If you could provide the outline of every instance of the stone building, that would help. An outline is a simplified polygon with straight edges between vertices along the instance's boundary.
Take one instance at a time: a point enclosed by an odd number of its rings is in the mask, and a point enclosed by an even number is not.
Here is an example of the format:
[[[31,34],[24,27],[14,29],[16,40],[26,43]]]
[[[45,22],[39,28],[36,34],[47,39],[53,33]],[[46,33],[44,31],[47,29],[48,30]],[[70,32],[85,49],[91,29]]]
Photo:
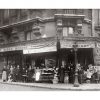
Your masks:
[[[74,54],[74,44],[77,44],[77,49],[78,47],[77,53],[77,57],[78,63],[85,65],[92,64],[98,65],[100,64],[100,60],[99,56],[100,50],[99,51],[100,45],[99,35],[100,29],[100,11],[97,9],[46,9],[1,9],[0,12],[0,70],[1,72],[3,66],[6,65],[11,65],[30,66],[28,65],[37,66],[41,66],[41,64],[50,65],[56,66],[57,54],[57,48],[56,46],[58,38],[60,41],[61,56],[60,56],[62,60],[66,64],[71,63],[75,63]]]

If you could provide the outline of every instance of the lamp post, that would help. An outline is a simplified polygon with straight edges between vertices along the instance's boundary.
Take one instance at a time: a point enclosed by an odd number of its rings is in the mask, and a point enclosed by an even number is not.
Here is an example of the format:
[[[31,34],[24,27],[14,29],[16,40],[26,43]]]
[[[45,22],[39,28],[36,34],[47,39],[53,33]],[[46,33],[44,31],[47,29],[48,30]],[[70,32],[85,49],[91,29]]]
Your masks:
[[[78,46],[76,40],[73,46],[75,55],[75,78],[74,83],[74,87],[79,87],[78,77],[78,73],[77,62],[78,64],[77,59],[77,53],[78,47],[77,49]]]
[[[78,47],[77,40],[75,40],[73,47],[74,48],[75,56],[75,74],[74,87],[79,87],[78,76],[78,65],[77,67],[78,63],[77,58],[77,53]],[[78,19],[77,22],[77,34],[75,34],[76,39],[78,34],[79,35],[80,35],[82,31],[82,19]]]
[[[60,40],[62,32],[62,19],[57,19],[57,37],[56,35],[57,43],[56,45],[57,49],[57,67],[60,68],[61,66],[61,53],[60,55],[61,51],[60,48],[61,50]]]
[[[61,76],[60,76],[61,62],[61,46],[60,41],[62,34],[62,19],[57,19],[57,37],[56,35],[57,42],[56,46],[57,50],[57,62],[56,65],[57,63],[56,67],[57,66],[59,70],[58,72],[59,76],[58,80],[60,81]]]

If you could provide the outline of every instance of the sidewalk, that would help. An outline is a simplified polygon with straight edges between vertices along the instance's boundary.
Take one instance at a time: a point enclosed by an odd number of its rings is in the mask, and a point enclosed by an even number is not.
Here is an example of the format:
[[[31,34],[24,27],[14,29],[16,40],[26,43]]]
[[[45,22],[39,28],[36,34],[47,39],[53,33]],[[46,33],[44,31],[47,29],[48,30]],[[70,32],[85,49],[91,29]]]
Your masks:
[[[42,83],[28,83],[14,82],[2,82],[0,79],[0,84],[4,84],[15,85],[26,86],[31,87],[44,88],[48,88],[52,90],[53,89],[60,90],[64,90],[77,91],[100,91],[100,84],[82,84],[78,86],[80,87],[74,87],[73,84],[56,84]]]

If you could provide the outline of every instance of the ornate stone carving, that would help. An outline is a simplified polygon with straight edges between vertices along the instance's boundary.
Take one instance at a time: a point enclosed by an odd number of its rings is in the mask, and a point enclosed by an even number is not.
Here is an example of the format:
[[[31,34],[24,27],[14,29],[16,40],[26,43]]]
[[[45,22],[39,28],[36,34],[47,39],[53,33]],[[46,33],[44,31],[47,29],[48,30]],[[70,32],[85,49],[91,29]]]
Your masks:
[[[82,30],[82,20],[78,19],[80,20],[77,20],[77,33],[80,34],[81,34]]]

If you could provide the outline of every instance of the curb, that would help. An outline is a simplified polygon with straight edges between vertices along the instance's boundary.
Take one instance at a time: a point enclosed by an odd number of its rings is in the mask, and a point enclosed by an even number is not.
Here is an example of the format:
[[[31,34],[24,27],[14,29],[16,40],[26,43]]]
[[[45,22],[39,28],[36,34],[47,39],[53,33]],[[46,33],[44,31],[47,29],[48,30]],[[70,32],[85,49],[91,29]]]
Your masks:
[[[23,86],[30,87],[43,88],[51,89],[62,90],[71,90],[73,89],[68,89],[64,88],[66,89],[62,88],[58,88],[46,86],[44,86],[32,85],[20,83],[8,82],[10,83],[6,82],[0,82],[2,84],[14,85]]]
[[[41,88],[45,88],[53,90],[58,90],[56,91],[60,90],[73,91],[100,91],[100,89],[88,89],[76,88],[72,87],[74,88],[67,87],[69,88],[63,88],[59,87],[61,88],[57,87],[45,86],[40,85],[42,86],[40,86],[35,84],[31,85],[33,84],[26,84],[13,82],[8,82],[10,83],[6,82],[0,82],[0,84],[4,84],[13,85],[23,86],[30,87]]]

